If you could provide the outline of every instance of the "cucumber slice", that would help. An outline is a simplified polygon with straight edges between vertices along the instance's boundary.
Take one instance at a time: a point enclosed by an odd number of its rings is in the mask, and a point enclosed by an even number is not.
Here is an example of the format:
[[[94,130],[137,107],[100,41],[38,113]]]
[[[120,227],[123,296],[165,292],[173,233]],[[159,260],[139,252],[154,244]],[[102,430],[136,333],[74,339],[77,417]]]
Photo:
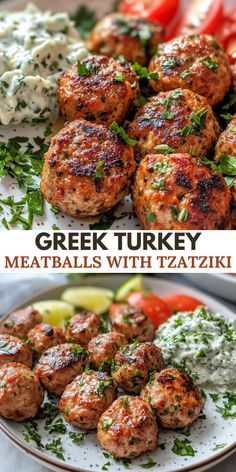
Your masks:
[[[121,302],[126,301],[128,297],[131,293],[136,292],[143,291],[144,289],[143,276],[138,274],[130,278],[121,285],[117,290],[115,294],[115,300],[119,302]]]
[[[61,298],[66,302],[70,303],[73,305],[95,313],[100,315],[101,314],[106,313],[114,298],[114,293],[110,290],[102,288],[96,287],[86,286],[88,287],[77,287],[66,289],[63,293]]]
[[[70,304],[60,300],[46,300],[44,301],[37,302],[33,304],[33,308],[38,311],[43,316],[43,321],[55,326],[59,327],[63,329],[64,327],[64,321],[72,317],[75,313],[74,307]]]

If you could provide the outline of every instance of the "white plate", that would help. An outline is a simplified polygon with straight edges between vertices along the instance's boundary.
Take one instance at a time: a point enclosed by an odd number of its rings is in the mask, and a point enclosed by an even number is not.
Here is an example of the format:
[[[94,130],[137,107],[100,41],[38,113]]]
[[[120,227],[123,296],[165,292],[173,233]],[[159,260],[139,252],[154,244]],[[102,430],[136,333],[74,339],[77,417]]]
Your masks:
[[[166,450],[158,448],[155,452],[145,455],[133,461],[129,468],[130,472],[142,471],[141,464],[147,463],[147,457],[150,455],[158,465],[151,470],[160,470],[161,472],[202,471],[216,464],[233,453],[236,448],[235,435],[235,425],[232,420],[224,420],[215,410],[215,405],[208,396],[204,411],[207,419],[198,419],[191,428],[191,436],[188,438],[196,452],[194,457],[183,457],[174,454],[171,450],[175,438],[182,440],[186,437],[176,431],[161,431],[159,437],[159,444],[166,443]],[[31,454],[34,458],[47,466],[60,471],[86,471],[98,472],[109,459],[105,458],[94,434],[90,433],[86,438],[85,442],[78,445],[73,444],[67,435],[60,435],[65,451],[65,462],[58,460],[47,451],[37,449],[33,443],[28,444],[22,437],[22,425],[9,421],[0,420],[0,426],[2,430],[14,444],[24,451]],[[230,320],[235,315],[224,306],[205,294],[181,285],[164,280],[144,277],[146,287],[160,296],[172,293],[187,293],[201,299],[212,311],[220,313]],[[115,289],[125,280],[125,276],[114,276],[103,276],[96,279],[92,278],[81,281],[82,285],[90,284]],[[39,300],[60,297],[65,285],[27,301],[22,307]],[[116,463],[112,460],[108,472],[123,472],[127,470],[121,462]],[[39,429],[44,443],[60,436],[48,435],[41,425]],[[226,445],[219,451],[212,451],[216,446],[223,443]]]
[[[216,295],[225,299],[229,301],[236,302],[236,275],[224,274],[185,274],[185,278],[186,277],[194,284],[195,284],[204,290],[208,292]]]

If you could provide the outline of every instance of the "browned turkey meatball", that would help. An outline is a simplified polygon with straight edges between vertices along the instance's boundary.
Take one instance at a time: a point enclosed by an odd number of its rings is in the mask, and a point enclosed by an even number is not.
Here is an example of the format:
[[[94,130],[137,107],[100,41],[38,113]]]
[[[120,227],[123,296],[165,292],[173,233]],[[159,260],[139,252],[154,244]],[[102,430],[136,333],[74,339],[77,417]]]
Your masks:
[[[82,118],[90,121],[94,121],[100,124],[110,125],[114,121],[121,123],[123,122],[139,91],[137,76],[129,64],[114,60],[105,56],[92,56],[85,59],[80,63],[76,64],[67,71],[62,74],[59,80],[59,101],[61,112],[65,120],[71,121]]]
[[[104,412],[99,421],[98,426],[97,438],[103,448],[118,458],[133,458],[138,456],[145,452],[154,450],[157,446],[157,439],[158,431],[155,419],[151,410],[148,404],[137,397],[127,396],[123,396],[119,398]]]
[[[103,54],[107,56],[117,57],[122,56],[128,61],[132,63],[136,62],[142,65],[146,65],[150,56],[152,56],[156,51],[158,45],[163,39],[163,28],[156,22],[142,18],[138,16],[124,15],[120,13],[113,13],[106,16],[99,21],[93,30],[87,42],[89,49],[99,54]]]
[[[54,327],[47,323],[41,323],[34,328],[29,331],[28,335],[29,345],[32,350],[40,357],[42,353],[50,348],[59,344],[62,344],[66,342],[65,336],[62,330],[58,327]]]
[[[114,364],[112,367],[112,377],[117,386],[126,392],[133,393],[139,393],[148,380],[150,372],[163,370],[164,365],[162,353],[160,349],[155,344],[146,342],[139,344],[135,342],[126,347],[120,349],[115,356],[114,360]]]
[[[199,415],[203,406],[203,402],[199,390],[194,384],[192,378],[185,372],[170,368],[163,370],[159,373],[152,375],[150,381],[142,391],[141,394],[141,398],[149,403],[157,417],[158,422],[164,427],[173,429],[182,428],[193,423]]]
[[[138,141],[135,151],[139,160],[149,153],[158,154],[164,145],[172,148],[172,152],[181,153],[188,153],[197,156],[204,156],[207,152],[214,144],[220,131],[219,125],[210,106],[205,98],[188,90],[177,89],[173,91],[160,93],[156,96],[150,98],[146,104],[137,112],[134,119],[130,124],[128,129],[130,137]]]
[[[109,333],[100,334],[89,341],[88,348],[90,362],[95,369],[110,371],[111,366],[111,362],[114,358],[119,348],[125,346],[127,343],[127,339],[123,334],[116,332],[107,332]]]
[[[45,388],[46,389],[53,394],[57,395],[61,395],[67,385],[78,375],[82,372],[87,360],[87,353],[85,349],[76,344],[70,344],[69,343],[55,346],[44,352],[37,364],[35,369],[35,373]]]
[[[161,230],[197,230],[230,229],[230,192],[221,173],[215,172],[209,167],[200,163],[189,154],[173,154],[169,155],[150,155],[142,160],[136,175],[132,195],[134,208],[142,229]]]
[[[118,304],[118,305],[111,309],[109,313],[109,317],[111,322],[111,327],[112,331],[118,332],[124,334],[128,341],[135,339],[141,342],[148,341],[153,341],[155,328],[151,319],[147,317],[141,309],[137,307],[132,307],[126,303],[122,305]]]
[[[105,126],[101,126],[81,120],[77,120],[68,124],[52,138],[50,147],[45,157],[41,183],[41,191],[48,201],[62,211],[73,216],[86,217],[98,215],[109,210],[119,202],[125,196],[129,193],[130,182],[136,166],[132,147],[124,143],[115,132],[108,130]]]
[[[0,367],[0,415],[8,419],[16,421],[23,421],[32,418],[36,416],[40,406],[42,404],[44,395],[43,389],[34,373],[26,366],[20,363],[13,362],[4,365]]]
[[[217,162],[220,159],[222,155],[228,155],[233,156],[236,160],[236,114],[235,114],[225,130],[220,135],[216,145],[216,150],[215,158]]]
[[[6,363],[13,362],[17,362],[26,365],[31,368],[32,366],[32,353],[26,344],[19,339],[13,336],[6,334],[2,334],[0,337],[0,367]]]
[[[115,389],[112,378],[103,372],[87,371],[77,377],[71,384],[67,386],[60,400],[60,409],[67,421],[77,427],[88,430],[96,429],[99,419],[102,414],[112,403],[116,398]]]
[[[66,330],[66,335],[67,341],[71,342],[75,342],[85,347],[87,346],[89,342],[93,337],[97,336],[101,329],[102,324],[100,316],[94,313],[88,313],[81,313],[77,314],[70,319],[68,326]]]
[[[1,326],[1,332],[15,336],[24,339],[27,337],[29,331],[38,324],[42,322],[42,317],[40,313],[31,307],[28,307],[23,309],[12,312],[3,323]]]
[[[225,53],[219,44],[213,37],[205,35],[188,35],[177,37],[170,41],[162,44],[158,50],[158,52],[153,58],[150,63],[149,68],[150,73],[157,72],[159,78],[149,81],[152,87],[156,92],[172,90],[178,88],[188,89],[207,98],[209,104],[214,105],[222,101],[231,84],[232,78],[229,62]]]

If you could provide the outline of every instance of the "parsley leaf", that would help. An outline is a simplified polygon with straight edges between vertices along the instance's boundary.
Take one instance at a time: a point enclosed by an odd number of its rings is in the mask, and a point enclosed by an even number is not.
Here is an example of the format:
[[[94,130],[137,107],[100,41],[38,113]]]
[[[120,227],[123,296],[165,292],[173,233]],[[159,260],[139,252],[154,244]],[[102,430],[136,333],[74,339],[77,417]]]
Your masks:
[[[147,458],[147,462],[143,464],[140,464],[140,468],[141,467],[144,469],[149,469],[155,466],[157,464],[150,456],[148,457]]]
[[[219,64],[215,61],[209,56],[209,57],[204,58],[202,61],[203,64],[207,66],[210,70],[214,70],[217,69]]]
[[[79,32],[82,39],[86,38],[95,25],[97,21],[96,17],[95,12],[90,9],[85,5],[81,5],[76,13],[72,18],[75,22],[75,26],[76,28]]]
[[[175,439],[174,442],[174,446],[173,444],[172,451],[176,454],[182,456],[194,456],[195,454],[195,452],[191,445],[189,440],[187,439],[185,439],[182,441],[178,439]]]
[[[109,130],[112,131],[116,132],[123,140],[125,143],[133,147],[137,144],[137,141],[133,139],[131,139],[124,129],[120,126],[119,126],[117,122],[114,121],[109,127]]]

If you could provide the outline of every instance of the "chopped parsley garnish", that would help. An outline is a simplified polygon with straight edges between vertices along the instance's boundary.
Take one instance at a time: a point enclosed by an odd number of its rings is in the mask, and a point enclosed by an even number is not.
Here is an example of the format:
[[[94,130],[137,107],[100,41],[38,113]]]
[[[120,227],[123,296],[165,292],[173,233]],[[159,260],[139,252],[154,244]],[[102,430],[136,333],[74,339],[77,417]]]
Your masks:
[[[45,426],[45,430],[49,432],[49,434],[53,433],[57,433],[64,434],[66,433],[66,427],[65,423],[64,423],[62,418],[60,418],[53,423],[51,423]]]
[[[45,402],[42,407],[41,407],[37,416],[37,419],[46,419],[46,425],[50,425],[58,415],[60,411],[56,404],[51,402]]]
[[[101,423],[101,429],[104,430],[108,429],[111,425],[112,427],[113,422],[114,422],[112,418],[104,420]]]
[[[110,126],[108,130],[116,132],[123,140],[125,143],[133,147],[137,144],[137,141],[133,139],[131,139],[124,129],[120,126],[119,126],[117,122],[114,121]]]
[[[196,355],[197,358],[201,358],[206,357],[206,353],[205,349],[201,348]]]
[[[81,346],[77,344],[73,344],[72,349],[71,347],[71,352],[75,354],[82,354],[86,356],[87,356],[88,352],[87,353],[86,349]]]
[[[161,145],[157,145],[153,148],[158,151],[158,153],[166,155],[167,154],[171,154],[175,152],[175,150],[171,147],[169,145],[163,144],[159,144]]]
[[[92,73],[91,69],[89,65],[81,62],[79,61],[78,60],[77,67],[78,75],[81,76],[88,76],[92,75]]]
[[[225,114],[221,114],[219,115],[229,123],[230,122],[231,122],[233,115],[231,113],[227,113]]]
[[[183,209],[179,211],[178,207],[176,205],[172,205],[171,208],[171,210],[172,216],[180,222],[186,222],[188,218],[188,212],[186,208],[183,208]]]
[[[233,156],[225,154],[222,154],[217,162],[213,161],[210,160],[206,158],[202,158],[199,162],[207,165],[214,171],[222,173],[225,177],[225,179],[226,183],[229,188],[234,184],[234,181],[236,177],[236,158]]]
[[[180,77],[184,79],[184,78],[188,76],[190,72],[189,69],[185,69],[180,75]]]
[[[217,69],[219,64],[210,57],[207,57],[203,59],[202,62],[205,65],[211,70],[213,70]]]
[[[96,391],[99,397],[103,397],[104,393],[104,390],[107,388],[113,387],[113,381],[110,377],[109,379],[103,381],[99,381],[98,384]]]
[[[195,454],[195,452],[188,439],[186,439],[182,441],[178,439],[175,439],[174,442],[174,446],[173,444],[172,451],[176,454],[182,456],[194,456]]]
[[[86,436],[89,433],[84,433],[74,432],[70,431],[69,434],[69,438],[73,441],[71,442],[78,443],[82,442],[84,441]]]
[[[236,133],[236,126],[232,126],[230,129],[231,132]]]
[[[147,458],[147,462],[142,464],[140,464],[140,467],[144,469],[149,469],[153,467],[157,464],[149,455]]]
[[[205,126],[207,112],[207,108],[202,108],[195,112],[191,112],[190,117],[191,125],[187,125],[181,130],[176,133],[177,135],[184,136],[192,134],[198,134]]]
[[[219,444],[215,445],[215,446],[212,450],[212,451],[216,451],[224,448],[227,444],[228,443],[223,443]]]
[[[233,419],[236,418],[236,393],[227,391],[225,392],[224,392],[222,396],[223,398],[223,405],[221,406],[216,405],[217,412],[220,413],[223,418],[229,418]]]
[[[136,437],[132,437],[129,441],[129,445],[132,445],[140,443],[141,439]]]
[[[28,444],[30,441],[34,441],[38,447],[38,448],[42,448],[43,447],[41,435],[38,432],[38,427],[36,423],[32,421],[30,421],[28,422],[23,424],[25,431],[23,432],[23,436],[26,442],[27,440]]]
[[[178,429],[178,433],[182,434],[186,436],[190,436],[191,435],[190,426],[188,425],[183,428],[181,429]]]
[[[152,185],[152,189],[155,190],[164,190],[165,187],[166,177],[162,177],[161,179],[157,181],[153,181]]]
[[[149,73],[148,69],[144,66],[139,65],[141,64],[135,63],[134,63],[132,67],[133,67],[134,71],[137,73],[139,80],[145,80],[143,79],[150,80],[157,80],[158,78],[158,72],[155,72]]]
[[[174,118],[175,115],[167,110],[164,110],[162,114],[162,115],[164,118],[169,120]]]
[[[180,65],[178,60],[173,57],[169,57],[169,58],[162,61],[161,64],[161,65],[163,69],[167,69],[172,68],[179,67],[179,65]]]
[[[78,31],[82,39],[86,38],[95,25],[97,21],[96,17],[95,12],[90,9],[85,5],[81,5],[76,13],[73,17],[73,19],[75,22],[75,26]]]
[[[0,342],[0,352],[6,353],[10,353],[9,352],[11,348],[11,345],[7,342],[3,341],[4,342]]]
[[[45,446],[46,450],[48,450],[52,452],[52,454],[56,455],[56,457],[64,461],[65,461],[64,454],[64,450],[62,446],[61,439],[62,438],[57,438],[59,439],[53,439],[51,443],[47,443]]]
[[[89,225],[90,230],[104,230],[109,229],[116,219],[116,217],[114,214],[114,209],[111,210],[100,217],[99,221],[95,223]]]
[[[147,221],[148,223],[152,223],[156,221],[156,216],[155,212],[150,212],[148,216],[147,217]]]
[[[98,179],[103,179],[105,174],[104,173],[104,161],[100,160],[97,164],[95,170],[95,177]]]
[[[124,82],[125,79],[123,74],[122,73],[118,73],[117,71],[116,77],[115,75],[114,80],[120,82]]]

